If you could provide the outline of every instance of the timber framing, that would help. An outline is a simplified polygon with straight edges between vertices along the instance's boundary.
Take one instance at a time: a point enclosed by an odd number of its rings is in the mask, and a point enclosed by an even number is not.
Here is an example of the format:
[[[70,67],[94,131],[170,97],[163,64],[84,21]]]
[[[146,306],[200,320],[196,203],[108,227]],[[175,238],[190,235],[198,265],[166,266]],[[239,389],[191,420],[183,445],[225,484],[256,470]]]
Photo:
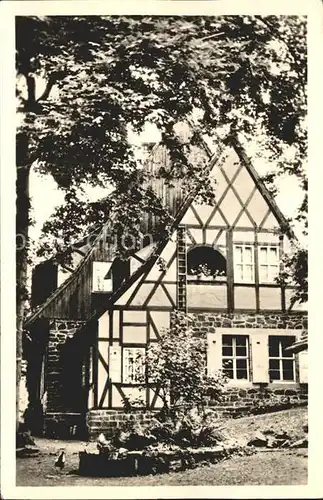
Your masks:
[[[253,227],[239,227],[239,230],[256,234],[257,232],[268,233],[273,231],[261,227],[272,211],[280,226],[282,232],[292,239],[296,238],[287,220],[280,210],[254,168],[246,153],[236,137],[230,136],[217,143],[217,152],[213,155],[202,137],[199,137],[199,142],[209,159],[206,169],[208,173],[216,166],[226,146],[232,146],[242,163],[245,167],[268,205],[269,209],[257,229],[251,218]],[[140,266],[116,291],[107,296],[103,304],[98,305],[91,315],[86,319],[87,326],[95,324],[104,311],[108,309],[138,280],[138,287],[150,271],[186,212],[199,192],[197,188],[186,196],[178,210],[170,229],[169,234],[158,242],[155,249],[145,262],[139,258]],[[59,298],[64,291],[71,287],[77,278],[83,271],[92,258],[95,250],[102,238],[113,231],[113,223],[107,222],[100,232],[94,231],[95,237],[91,247],[70,276],[51,294],[45,302],[41,305],[26,319],[25,327],[29,327],[39,318],[45,315],[46,310],[54,300]],[[233,269],[229,268],[228,273],[228,311],[234,311],[234,296],[233,292],[235,284],[233,280]],[[229,224],[219,206],[220,199],[214,210],[219,210],[228,228],[227,238],[232,239],[230,229],[234,227]],[[189,229],[201,228],[200,225],[189,224],[187,232],[188,237],[194,246],[194,237]],[[256,293],[256,309],[259,310],[259,289],[260,285],[256,275],[255,289]],[[249,199],[244,203],[238,197],[241,207],[241,212],[245,211],[250,220],[250,215],[247,210]],[[217,235],[217,240],[225,229],[219,225],[209,225],[207,229],[219,229],[222,233]],[[233,181],[241,169],[237,169],[234,179],[229,180],[227,189],[234,188]],[[282,309],[285,310],[285,293],[282,289]],[[164,293],[171,299],[167,289],[163,286]],[[202,222],[196,213],[197,222]],[[227,248],[233,248],[231,243]],[[205,226],[203,224],[204,231],[205,239]],[[170,301],[174,306],[174,300]],[[256,248],[257,246],[257,234],[256,237]],[[223,193],[221,199],[225,198]],[[254,191],[250,195],[250,200]],[[208,220],[211,221],[212,215]]]

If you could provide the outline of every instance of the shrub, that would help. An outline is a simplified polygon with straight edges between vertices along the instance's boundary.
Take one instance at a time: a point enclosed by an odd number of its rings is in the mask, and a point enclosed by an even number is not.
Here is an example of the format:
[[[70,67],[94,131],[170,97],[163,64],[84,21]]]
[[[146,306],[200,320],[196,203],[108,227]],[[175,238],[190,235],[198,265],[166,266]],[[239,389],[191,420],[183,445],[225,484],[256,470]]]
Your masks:
[[[156,444],[178,446],[182,448],[189,447],[199,447],[215,445],[223,440],[222,430],[212,411],[206,412],[199,412],[196,410],[179,410],[170,415],[160,414],[158,418],[154,418],[147,424],[143,425],[129,418],[120,428],[116,430],[110,443],[117,448],[122,447],[132,450],[143,450],[150,446],[156,446]]]
[[[146,357],[146,372],[140,381],[144,386],[148,378],[150,386],[163,402],[165,413],[173,414],[179,408],[188,410],[192,408],[205,406],[207,398],[218,400],[222,392],[225,380],[220,372],[211,377],[207,376],[206,363],[207,339],[195,334],[192,328],[192,319],[180,311],[174,311],[170,328],[165,330],[158,342],[149,345]]]

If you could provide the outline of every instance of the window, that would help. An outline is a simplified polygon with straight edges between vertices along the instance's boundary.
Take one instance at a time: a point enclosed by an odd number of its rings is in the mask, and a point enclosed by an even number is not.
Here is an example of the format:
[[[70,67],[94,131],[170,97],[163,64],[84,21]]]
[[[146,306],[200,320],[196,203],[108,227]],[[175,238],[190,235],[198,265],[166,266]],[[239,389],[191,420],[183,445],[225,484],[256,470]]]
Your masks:
[[[112,262],[101,262],[95,261],[97,262],[93,262],[93,279],[92,292],[112,292],[112,269],[111,271]]]
[[[196,246],[189,250],[187,257],[187,269],[188,275],[195,276],[205,276],[210,278],[214,278],[221,277],[226,275],[226,260],[224,256],[217,250],[210,246],[204,245],[205,246]]]
[[[249,245],[234,245],[234,277],[235,281],[240,282],[249,282],[254,281],[254,250],[253,246]]]
[[[279,274],[279,248],[276,246],[259,246],[259,278],[260,282],[267,283],[273,283]]]
[[[293,344],[295,340],[295,336],[269,336],[269,377],[271,381],[295,381],[295,362],[294,355],[291,351],[286,351],[286,348]]]
[[[249,346],[248,337],[244,335],[239,335],[235,336],[229,335],[222,335],[222,364],[223,372],[229,379],[234,379],[249,380]]]
[[[145,348],[123,348],[123,383],[138,383],[142,381],[141,378],[145,372]]]

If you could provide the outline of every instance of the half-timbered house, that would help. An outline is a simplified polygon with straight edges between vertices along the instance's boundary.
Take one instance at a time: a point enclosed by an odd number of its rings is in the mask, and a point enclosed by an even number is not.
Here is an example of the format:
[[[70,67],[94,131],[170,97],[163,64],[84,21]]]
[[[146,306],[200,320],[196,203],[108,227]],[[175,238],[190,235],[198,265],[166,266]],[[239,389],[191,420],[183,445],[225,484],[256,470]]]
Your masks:
[[[102,430],[109,431],[121,417],[126,403],[139,397],[143,408],[156,409],[161,405],[157,394],[149,385],[144,389],[138,385],[138,377],[144,369],[144,358],[148,344],[158,340],[170,323],[172,312],[176,308],[193,316],[195,331],[208,338],[207,369],[210,374],[223,368],[229,380],[223,403],[229,409],[247,408],[258,394],[271,393],[278,403],[298,402],[306,398],[307,386],[306,355],[287,350],[307,328],[307,314],[298,304],[291,306],[292,288],[277,280],[282,269],[283,254],[290,251],[290,240],[293,236],[286,220],[236,139],[229,137],[213,155],[206,145],[201,153],[207,158],[207,169],[216,181],[216,201],[212,206],[200,203],[196,191],[184,195],[179,184],[170,188],[157,174],[153,186],[174,218],[170,236],[155,240],[149,236],[157,220],[148,216],[143,221],[143,246],[125,263],[114,258],[113,227],[108,223],[88,247],[80,244],[76,251],[78,263],[75,269],[69,269],[70,276],[57,287],[57,268],[51,290],[47,289],[45,299],[28,318],[25,326],[29,333],[29,380],[30,408],[39,408],[43,414],[47,434],[77,427],[80,432],[87,430],[93,436]],[[148,165],[154,173],[170,164],[164,145],[154,145]],[[42,283],[45,275],[38,271]]]

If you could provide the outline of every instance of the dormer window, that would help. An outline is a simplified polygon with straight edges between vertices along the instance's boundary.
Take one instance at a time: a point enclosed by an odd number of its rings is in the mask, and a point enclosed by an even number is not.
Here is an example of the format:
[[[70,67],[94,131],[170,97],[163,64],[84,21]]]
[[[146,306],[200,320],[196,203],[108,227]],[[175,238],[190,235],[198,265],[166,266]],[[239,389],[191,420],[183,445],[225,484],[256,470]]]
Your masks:
[[[102,262],[94,261],[93,264],[92,288],[92,292],[113,292],[112,269],[112,262]]]

